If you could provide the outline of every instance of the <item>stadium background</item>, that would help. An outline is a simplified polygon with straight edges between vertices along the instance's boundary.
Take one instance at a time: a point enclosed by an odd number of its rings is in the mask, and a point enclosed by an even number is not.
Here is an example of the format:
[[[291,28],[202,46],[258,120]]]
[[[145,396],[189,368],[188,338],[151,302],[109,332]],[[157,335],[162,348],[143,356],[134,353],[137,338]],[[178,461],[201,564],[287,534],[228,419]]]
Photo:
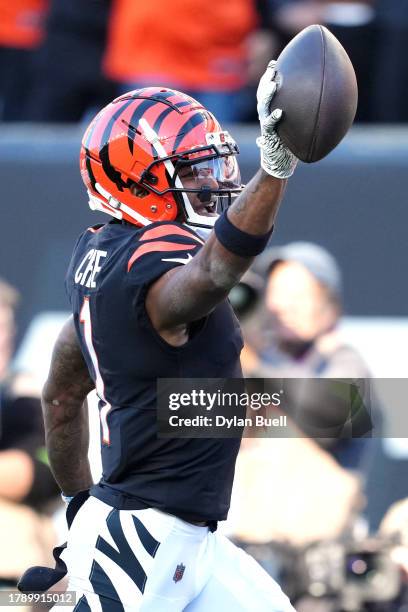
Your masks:
[[[399,71],[380,79],[378,73],[388,53],[392,61],[392,40],[402,39],[408,20],[408,2],[401,2],[320,3],[335,6],[346,14],[352,4],[366,5],[375,10],[376,28],[366,27],[357,50],[355,37],[344,36],[343,42],[362,70],[360,119],[339,147],[322,162],[309,167],[301,164],[289,184],[273,238],[276,245],[295,240],[309,240],[325,246],[335,255],[344,273],[345,333],[363,354],[377,378],[405,378],[408,373],[408,290],[404,270],[408,257],[406,233],[408,225],[407,191],[408,183],[408,129],[405,125],[407,109],[399,110],[398,104],[386,109],[387,90],[391,99],[408,79],[408,61],[399,56]],[[84,106],[81,121],[66,117],[57,123],[21,113],[18,122],[3,116],[0,133],[0,173],[2,222],[0,226],[0,276],[16,287],[22,296],[18,319],[16,366],[29,369],[40,378],[44,378],[53,335],[68,307],[62,281],[75,240],[84,227],[104,219],[89,211],[78,168],[78,153],[82,134],[94,103]],[[367,486],[368,512],[373,532],[377,528],[387,508],[393,501],[407,497],[408,443],[388,440],[379,446]],[[238,122],[226,123],[241,149],[239,161],[244,183],[258,167],[258,151],[255,144],[258,128],[253,115],[255,104],[253,84],[249,82],[241,87],[250,103]],[[279,9],[294,2],[281,0],[255,3],[260,22],[252,28],[270,36],[276,51],[289,34],[275,18]],[[105,81],[101,61],[106,42],[110,3],[92,0],[88,6],[86,19],[99,14],[97,45],[101,47],[94,64]],[[7,82],[2,51],[12,46],[0,26],[0,85]],[[42,50],[40,39],[22,45],[31,57]],[[373,28],[376,32],[376,54],[365,64],[360,58],[373,50]],[[53,10],[56,24],[55,3],[38,2],[42,11]],[[332,30],[344,35],[344,25],[335,23]],[[42,36],[45,41],[52,20],[43,26]],[[49,338],[43,313],[50,315]],[[34,78],[38,64],[34,62],[28,71]],[[0,94],[5,110],[6,90],[2,88]],[[0,1],[0,18],[5,12],[5,2]],[[80,41],[74,63],[80,61]],[[297,2],[306,7],[313,3]],[[57,78],[50,72],[48,80]]]

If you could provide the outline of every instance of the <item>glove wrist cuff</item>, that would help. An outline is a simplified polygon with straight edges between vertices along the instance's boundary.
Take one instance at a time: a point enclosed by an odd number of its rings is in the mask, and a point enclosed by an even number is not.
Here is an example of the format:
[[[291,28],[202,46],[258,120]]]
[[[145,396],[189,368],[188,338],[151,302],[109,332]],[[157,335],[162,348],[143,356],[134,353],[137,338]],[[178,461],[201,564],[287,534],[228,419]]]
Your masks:
[[[293,175],[297,165],[298,160],[283,144],[277,135],[265,135],[265,134],[257,138],[256,143],[260,149],[261,155],[261,168],[270,175],[280,179],[286,179]]]

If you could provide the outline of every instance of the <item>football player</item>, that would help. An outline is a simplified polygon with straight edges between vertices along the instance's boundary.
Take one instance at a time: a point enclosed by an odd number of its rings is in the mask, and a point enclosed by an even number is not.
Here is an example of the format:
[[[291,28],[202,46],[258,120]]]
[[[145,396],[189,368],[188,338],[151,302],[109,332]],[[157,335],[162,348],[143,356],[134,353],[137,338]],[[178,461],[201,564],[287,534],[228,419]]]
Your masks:
[[[68,514],[71,524],[67,547],[56,564],[59,577],[68,569],[69,589],[79,596],[75,611],[99,610],[199,611],[288,611],[294,609],[277,584],[250,557],[216,532],[216,524],[227,516],[239,439],[158,439],[156,415],[156,383],[158,378],[240,377],[241,333],[226,297],[268,242],[287,178],[294,172],[297,161],[274,131],[282,111],[269,112],[269,105],[276,88],[274,63],[269,64],[257,91],[261,135],[257,142],[261,151],[261,168],[245,188],[241,184],[235,141],[197,101],[170,88],[145,88],[124,94],[99,112],[86,131],[81,148],[81,172],[92,208],[104,211],[113,218],[108,223],[88,228],[77,241],[65,282],[74,313],[57,340],[43,398],[47,445],[52,470],[69,504]],[[99,398],[103,471],[101,481],[93,486],[87,455],[88,433],[85,398],[94,387]],[[38,584],[38,573],[24,578],[20,588]]]

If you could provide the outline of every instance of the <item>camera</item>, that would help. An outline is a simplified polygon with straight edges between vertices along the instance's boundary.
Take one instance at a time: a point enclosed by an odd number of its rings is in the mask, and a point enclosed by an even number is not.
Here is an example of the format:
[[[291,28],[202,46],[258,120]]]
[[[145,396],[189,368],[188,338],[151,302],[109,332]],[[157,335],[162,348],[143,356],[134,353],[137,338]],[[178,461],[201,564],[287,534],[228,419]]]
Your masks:
[[[395,601],[399,596],[403,587],[400,570],[393,560],[390,553],[394,542],[376,537],[367,539],[361,542],[341,542],[337,541],[316,543],[301,551],[297,559],[295,574],[299,581],[299,591],[296,596],[307,595],[317,598],[325,597],[336,601],[336,611],[347,612],[361,612],[367,610],[385,610],[385,604]]]
[[[258,274],[249,269],[244,275],[239,283],[232,288],[228,297],[236,315],[241,320],[253,312],[263,291],[264,283],[263,278]]]
[[[256,544],[238,543],[262,565],[274,578],[278,580],[297,610],[331,612],[405,612],[408,608],[404,607],[405,587],[399,566],[394,562],[390,553],[396,542],[392,539],[384,539],[377,536],[360,541],[332,540],[316,542],[303,547],[295,547],[280,543]]]

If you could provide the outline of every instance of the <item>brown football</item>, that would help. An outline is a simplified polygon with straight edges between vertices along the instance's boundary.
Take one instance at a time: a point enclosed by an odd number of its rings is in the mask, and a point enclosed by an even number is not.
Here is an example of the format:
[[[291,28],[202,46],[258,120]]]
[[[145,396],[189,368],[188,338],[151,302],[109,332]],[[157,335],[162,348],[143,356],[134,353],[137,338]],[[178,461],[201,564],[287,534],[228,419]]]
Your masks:
[[[307,163],[316,162],[324,157],[338,145],[352,124],[356,113],[358,95],[357,84],[354,69],[345,50],[337,39],[326,27],[319,25],[312,25],[303,30],[291,40],[279,56],[276,64],[278,89],[271,103],[271,109],[280,108],[284,111],[283,116],[277,127],[278,134],[286,145],[298,158]]]

